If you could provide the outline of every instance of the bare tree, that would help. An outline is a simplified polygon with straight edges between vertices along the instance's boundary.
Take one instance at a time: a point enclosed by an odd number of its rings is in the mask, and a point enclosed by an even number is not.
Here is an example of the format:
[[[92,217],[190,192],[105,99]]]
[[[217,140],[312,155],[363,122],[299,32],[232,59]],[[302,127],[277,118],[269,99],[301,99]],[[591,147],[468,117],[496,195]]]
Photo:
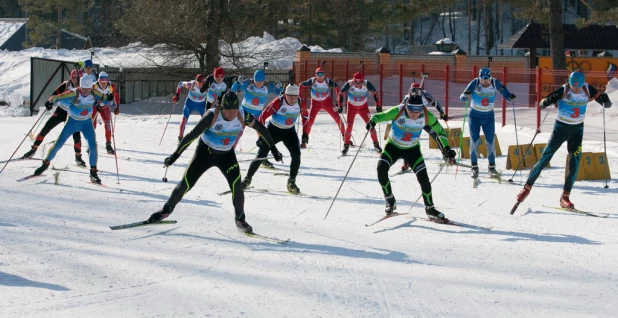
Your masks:
[[[549,20],[550,46],[552,61],[552,66],[554,70],[562,70],[566,69],[566,60],[564,42],[562,18],[560,14],[554,14],[557,12],[562,12],[562,0],[547,0],[549,8],[548,14]]]

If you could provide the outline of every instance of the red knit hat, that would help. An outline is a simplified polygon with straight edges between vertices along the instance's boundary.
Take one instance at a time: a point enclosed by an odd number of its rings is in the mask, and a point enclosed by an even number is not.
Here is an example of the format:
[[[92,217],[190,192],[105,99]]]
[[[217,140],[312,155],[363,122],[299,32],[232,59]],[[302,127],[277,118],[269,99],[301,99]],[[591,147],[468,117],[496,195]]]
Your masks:
[[[361,73],[357,73],[359,72],[355,73],[354,72],[353,77],[354,81],[363,81],[364,79],[364,75]]]
[[[195,80],[197,82],[204,82],[205,78],[202,74],[197,74]]]
[[[315,70],[316,75],[319,71],[320,72],[324,73],[324,72],[323,68],[319,67]]]
[[[213,72],[214,76],[225,76],[225,72],[223,68],[222,67],[219,67],[215,68]]]

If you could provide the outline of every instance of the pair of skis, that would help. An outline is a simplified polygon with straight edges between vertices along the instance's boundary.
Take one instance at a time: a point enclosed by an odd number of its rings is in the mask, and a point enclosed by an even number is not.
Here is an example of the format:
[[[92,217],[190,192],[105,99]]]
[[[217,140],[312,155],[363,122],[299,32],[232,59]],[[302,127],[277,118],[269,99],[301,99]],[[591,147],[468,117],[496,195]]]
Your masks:
[[[605,218],[609,217],[609,214],[601,214],[584,211],[578,209],[572,208],[574,209],[559,207],[549,206],[543,205],[543,207],[555,209],[569,212],[578,214],[592,217]],[[511,215],[513,215],[521,202],[522,201],[517,201],[513,207],[510,212]]]
[[[160,225],[164,225],[175,224],[178,222],[175,220],[163,220],[155,222],[150,222],[147,220],[138,222],[125,224],[114,226],[110,226],[110,230],[120,230],[133,228],[145,226]],[[285,244],[290,242],[290,239],[283,240],[266,236],[257,233],[251,232],[249,233],[245,232],[241,232],[248,237],[258,239],[277,244]]]
[[[464,223],[456,222],[446,219],[442,220],[430,218],[419,218],[422,220],[434,223],[469,228],[479,230],[483,230],[487,231],[491,230],[491,227],[483,227]],[[403,213],[393,212],[388,214],[373,222],[365,225],[366,227],[370,227],[390,218],[403,215],[409,214],[411,213]]]

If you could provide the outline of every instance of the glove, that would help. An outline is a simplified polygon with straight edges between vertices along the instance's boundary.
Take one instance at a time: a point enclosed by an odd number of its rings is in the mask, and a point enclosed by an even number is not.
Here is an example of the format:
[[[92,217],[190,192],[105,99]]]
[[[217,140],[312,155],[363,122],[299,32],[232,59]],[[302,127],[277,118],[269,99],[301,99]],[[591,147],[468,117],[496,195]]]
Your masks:
[[[612,102],[611,101],[606,93],[601,93],[595,100],[606,108],[610,108],[612,106]]]
[[[383,110],[381,105],[376,105],[376,111],[378,112],[382,112],[382,110]]]
[[[169,156],[170,157],[165,158],[164,162],[165,166],[170,166],[179,158],[179,154],[178,154],[174,152],[174,153]]]
[[[472,93],[468,90],[464,91],[460,96],[460,100],[465,101],[468,99],[471,94]]]
[[[107,93],[105,97],[107,101],[113,101],[114,99],[114,95],[110,93]]]
[[[273,147],[271,150],[271,152],[275,160],[275,161],[282,162],[282,157],[283,157],[281,153],[280,153],[276,147]]]
[[[447,122],[448,120],[448,118],[446,114],[442,112],[440,113],[440,117],[443,121]]]
[[[456,155],[457,155],[456,151],[452,150],[450,147],[446,147],[444,150],[443,155],[444,160],[450,161],[455,159]]]
[[[373,129],[376,125],[376,123],[371,119],[367,122],[366,127],[366,129],[369,130]]]
[[[172,98],[172,100],[174,103],[178,102],[179,98],[179,94],[175,94]]]
[[[301,117],[305,119],[308,119],[308,115],[309,117],[307,109],[302,109],[301,112]]]
[[[120,113],[120,109],[119,106],[117,106],[114,111],[114,114],[117,115]]]
[[[263,144],[264,144],[261,138],[258,138],[257,142],[256,140],[256,145],[258,148],[262,148]]]
[[[539,108],[541,109],[545,109],[546,108],[550,105],[547,101],[546,99],[542,99],[539,104]]]
[[[511,93],[509,97],[509,100],[513,102],[514,101],[516,100],[516,95],[512,93]]]
[[[102,110],[102,108],[100,104],[98,104],[94,107],[96,108],[98,112],[101,112]]]
[[[236,80],[238,83],[242,83],[245,79],[243,75],[241,75],[237,77]]]
[[[343,112],[343,107],[339,106],[338,105],[337,112],[340,114],[344,113]]]
[[[47,110],[51,110],[53,106],[53,102],[49,100],[45,102],[45,107]]]

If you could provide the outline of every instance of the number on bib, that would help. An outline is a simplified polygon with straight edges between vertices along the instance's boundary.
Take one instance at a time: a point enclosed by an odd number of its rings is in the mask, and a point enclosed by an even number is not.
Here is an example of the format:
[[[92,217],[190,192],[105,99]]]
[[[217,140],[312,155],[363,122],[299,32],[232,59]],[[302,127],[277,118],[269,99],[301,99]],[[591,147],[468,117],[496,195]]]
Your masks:
[[[288,118],[285,120],[285,124],[287,125],[291,125],[294,124],[294,119],[292,118]]]
[[[229,138],[225,138],[222,140],[223,144],[227,146],[229,143],[230,142],[230,138],[228,137]]]
[[[402,141],[411,141],[411,140],[413,136],[413,134],[409,132],[406,132],[403,134]]]
[[[86,110],[81,111],[80,114],[82,116],[87,116],[88,114],[88,110],[84,109]]]
[[[489,98],[484,98],[481,100],[481,104],[484,106],[488,106],[489,104]]]
[[[569,116],[572,118],[578,118],[580,115],[580,109],[579,107],[575,107],[574,109],[573,107],[573,113]]]
[[[252,105],[256,106],[259,105],[260,101],[259,98],[253,98],[251,102],[252,104]]]

